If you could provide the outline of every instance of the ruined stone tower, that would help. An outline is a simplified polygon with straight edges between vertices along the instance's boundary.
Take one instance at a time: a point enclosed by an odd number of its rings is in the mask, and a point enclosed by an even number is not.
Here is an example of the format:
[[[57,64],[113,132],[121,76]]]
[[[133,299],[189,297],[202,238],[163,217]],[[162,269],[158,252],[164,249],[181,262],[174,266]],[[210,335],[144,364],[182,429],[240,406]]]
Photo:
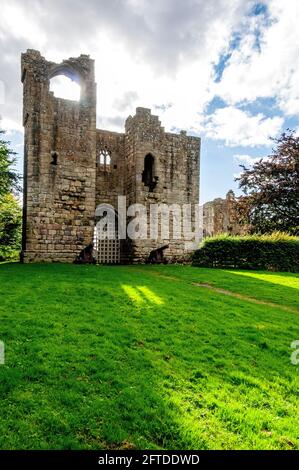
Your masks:
[[[24,159],[25,163],[24,180],[24,213],[23,252],[25,261],[37,261],[50,260],[73,261],[75,253],[92,240],[94,223],[96,168],[96,86],[94,78],[94,62],[87,56],[81,56],[76,59],[70,59],[58,64],[46,61],[37,51],[29,50],[22,57],[22,79],[24,90],[23,120],[25,131]],[[81,84],[81,98],[79,103],[54,97],[49,91],[50,78],[64,73]]]
[[[55,261],[72,262],[77,254],[94,239],[94,228],[97,221],[96,208],[103,203],[117,208],[118,196],[126,196],[126,210],[133,204],[141,204],[148,209],[154,204],[176,205],[199,204],[199,166],[200,138],[190,137],[183,131],[179,134],[165,132],[157,116],[152,115],[149,109],[137,108],[136,115],[126,120],[124,134],[96,129],[96,85],[94,75],[94,62],[86,55],[66,60],[59,64],[47,61],[36,50],[28,50],[22,57],[22,80],[24,88],[23,119],[25,129],[23,258],[25,262],[42,261]],[[165,239],[160,234],[154,239],[150,237],[150,228],[148,227],[147,236],[137,240],[114,240],[102,241],[98,246],[99,262],[144,262],[152,250],[166,243],[170,245],[165,254],[170,261],[182,261],[187,253],[184,237],[173,239],[172,233]],[[49,88],[51,78],[58,75],[65,75],[78,82],[81,88],[81,99],[77,102],[54,97]]]

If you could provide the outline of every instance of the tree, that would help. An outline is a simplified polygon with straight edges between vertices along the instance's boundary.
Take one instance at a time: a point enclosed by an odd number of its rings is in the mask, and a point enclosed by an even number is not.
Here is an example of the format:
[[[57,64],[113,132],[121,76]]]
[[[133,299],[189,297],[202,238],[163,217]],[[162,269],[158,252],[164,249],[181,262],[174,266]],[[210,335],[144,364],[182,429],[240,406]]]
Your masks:
[[[19,249],[21,241],[22,210],[18,201],[12,193],[8,193],[0,198],[0,247],[7,247],[15,249]]]
[[[293,131],[288,131],[275,140],[276,146],[272,154],[265,159],[261,159],[250,168],[240,165],[244,170],[236,180],[245,194],[238,199],[236,210],[238,218],[246,225],[247,223],[249,232],[270,233],[276,231],[285,231],[294,234],[299,234],[299,137],[295,136]]]
[[[16,171],[12,168],[16,160],[15,157],[16,154],[9,147],[9,143],[1,138],[5,132],[2,130],[0,130],[0,197],[7,194],[13,191],[20,191],[20,178]]]
[[[0,261],[11,257],[15,251],[20,249],[21,243],[22,212],[19,202],[14,193],[17,193],[20,189],[20,178],[16,171],[12,168],[15,162],[15,153],[9,147],[9,143],[2,139],[1,136],[5,132],[0,130]]]

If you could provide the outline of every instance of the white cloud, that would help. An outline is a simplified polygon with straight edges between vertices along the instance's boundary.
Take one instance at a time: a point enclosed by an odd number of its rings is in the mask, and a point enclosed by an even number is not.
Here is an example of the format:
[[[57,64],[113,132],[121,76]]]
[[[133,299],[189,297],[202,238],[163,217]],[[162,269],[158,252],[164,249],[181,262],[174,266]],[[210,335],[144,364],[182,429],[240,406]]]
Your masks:
[[[52,78],[50,82],[50,91],[54,93],[54,96],[63,98],[76,101],[79,101],[80,97],[80,86],[69,78],[64,76],[57,76]]]
[[[31,15],[25,2],[13,1],[10,2],[4,1],[1,4],[1,13],[0,24],[1,28],[0,32],[0,36],[5,37],[5,31],[17,39],[29,39],[34,43],[38,43],[41,48],[46,41],[45,32],[39,27],[38,23],[34,21],[34,17]],[[40,7],[37,7],[37,8],[41,14]]]
[[[248,167],[253,166],[253,165],[261,160],[265,161],[269,160],[270,157],[269,156],[265,156],[253,157],[249,155],[239,154],[235,154],[234,156],[233,154],[233,159],[237,164],[241,165],[250,166]]]
[[[134,113],[136,105],[153,108],[165,106],[165,110],[158,110],[166,130],[185,128],[198,133],[205,106],[212,99],[211,86],[213,79],[213,69],[235,30],[239,28],[243,17],[253,4],[253,0],[183,0],[153,0],[149,2],[145,0],[90,0],[82,5],[81,0],[54,0],[47,2],[28,0],[2,0],[0,23],[0,78],[6,84],[6,102],[1,112],[5,117],[21,124],[22,90],[20,82],[20,53],[29,48],[38,48],[47,59],[59,62],[68,57],[87,53],[95,59],[98,88],[98,126],[111,122],[111,130],[121,130],[120,125],[129,114]],[[137,94],[135,99],[131,99],[130,106],[118,101],[133,91]],[[168,102],[173,106],[167,107]]]
[[[14,120],[9,118],[1,118],[0,116],[0,128],[5,131],[8,136],[12,134],[14,132],[19,132],[23,134],[24,132],[23,126],[17,121]]]
[[[47,2],[32,0],[2,0],[0,23],[0,78],[5,86],[5,103],[1,108],[1,114],[19,129],[21,125],[22,91],[20,80],[20,55],[27,47],[40,49],[47,59],[59,62],[67,57],[87,53],[95,60],[98,89],[98,127],[108,127],[112,130],[122,130],[125,118],[134,112],[137,106],[149,107],[160,116],[163,125],[168,130],[184,128],[195,133],[202,133],[213,139],[225,141],[227,145],[267,145],[269,136],[275,136],[280,130],[284,120],[280,117],[265,117],[262,113],[250,114],[238,109],[238,103],[246,101],[253,101],[260,97],[274,97],[285,114],[299,114],[299,48],[297,38],[297,25],[299,21],[299,0],[266,0],[271,19],[267,22],[263,15],[247,17],[247,13],[256,2],[252,0],[162,0],[108,0],[104,1],[90,0],[82,6],[81,0],[54,0]],[[214,67],[222,55],[228,53],[233,35],[239,32],[241,36],[240,44],[232,53],[219,83],[214,83],[215,74]],[[228,103],[226,108],[217,110],[210,116],[205,116],[207,104],[218,94]],[[260,47],[256,46],[258,32]]]
[[[238,154],[234,154],[236,155],[233,155],[233,159],[236,163],[246,165],[251,166],[255,163],[260,160],[260,157],[253,157],[249,155]]]
[[[247,25],[248,31],[242,38],[240,45],[233,52],[221,79],[214,87],[214,92],[223,98],[228,104],[233,105],[246,101],[253,101],[259,98],[275,98],[278,105],[285,114],[291,116],[299,113],[299,47],[298,38],[299,4],[298,0],[289,0],[285,2],[278,0],[267,0],[269,15],[269,20],[252,18]],[[257,32],[259,35],[257,48]]]
[[[3,83],[0,79],[0,105],[3,105],[5,101],[5,90],[4,81]]]
[[[210,116],[206,120],[204,124],[204,129],[207,136],[213,139],[225,141],[226,145],[231,146],[248,146],[269,145],[270,137],[274,137],[280,132],[283,122],[283,118],[279,117],[268,118],[261,114],[253,115],[229,105],[228,107],[218,109]]]

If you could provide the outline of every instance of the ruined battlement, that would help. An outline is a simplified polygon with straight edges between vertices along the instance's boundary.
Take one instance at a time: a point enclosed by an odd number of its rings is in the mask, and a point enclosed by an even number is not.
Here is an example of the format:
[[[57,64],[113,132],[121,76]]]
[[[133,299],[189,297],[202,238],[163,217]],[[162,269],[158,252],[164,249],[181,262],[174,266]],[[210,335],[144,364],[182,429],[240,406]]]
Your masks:
[[[23,252],[24,261],[72,261],[82,249],[93,241],[96,221],[95,212],[97,206],[104,203],[116,206],[118,196],[126,196],[128,205],[135,203],[148,205],[153,202],[173,204],[198,203],[199,195],[199,168],[200,138],[190,137],[183,131],[179,134],[166,133],[158,117],[152,114],[150,109],[138,107],[135,115],[127,118],[123,134],[96,128],[96,87],[93,60],[87,55],[67,59],[58,64],[47,60],[37,51],[29,49],[21,57],[21,77],[23,85],[23,120],[25,132],[24,159],[24,207]],[[78,83],[81,88],[80,100],[76,102],[55,97],[50,90],[50,80],[59,75],[65,75]],[[144,261],[152,250],[165,240],[137,240],[126,247],[120,258],[124,261]],[[184,258],[183,240],[169,242],[168,257],[174,261]]]

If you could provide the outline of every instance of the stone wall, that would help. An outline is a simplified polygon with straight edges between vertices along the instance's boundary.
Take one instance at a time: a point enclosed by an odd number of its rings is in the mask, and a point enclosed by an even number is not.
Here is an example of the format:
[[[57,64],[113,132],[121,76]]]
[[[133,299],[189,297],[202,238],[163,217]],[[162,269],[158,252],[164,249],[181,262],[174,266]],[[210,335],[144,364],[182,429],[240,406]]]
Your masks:
[[[105,130],[97,130],[96,137],[96,150],[97,154],[96,175],[96,206],[103,203],[111,204],[113,207],[117,207],[117,196],[125,194],[125,179],[124,175],[125,171],[125,156],[124,152],[125,146],[125,135],[121,133],[112,132]],[[109,163],[105,162],[101,164],[101,157],[109,156]]]
[[[22,57],[22,80],[24,88],[24,117],[25,137],[23,257],[24,261],[73,261],[76,255],[93,240],[96,207],[101,204],[110,204],[117,209],[117,196],[127,196],[127,208],[135,203],[145,205],[149,213],[151,204],[199,204],[199,170],[200,138],[190,137],[183,130],[180,134],[166,133],[157,116],[152,115],[149,109],[137,107],[136,116],[127,118],[124,134],[96,129],[96,90],[93,61],[86,55],[69,59],[57,64],[45,60],[38,51],[28,50]],[[148,238],[121,243],[122,262],[145,262],[151,250],[169,243],[166,255],[170,261],[183,261],[188,253],[183,235],[175,240],[170,229],[170,239],[163,237],[159,232],[155,240],[150,238],[150,227],[148,226]],[[63,74],[78,82],[81,87],[81,97],[79,102],[56,98],[49,90],[50,78]],[[146,157],[151,161],[151,167],[146,162]]]
[[[198,204],[199,196],[199,169],[200,139],[196,137],[189,137],[183,131],[179,134],[166,133],[157,116],[152,115],[150,110],[145,108],[137,108],[136,115],[127,119],[126,124],[126,185],[129,204],[137,203],[145,205],[149,214],[151,204],[177,204],[181,206],[189,203]],[[183,261],[188,254],[185,248],[185,241],[183,234],[180,240],[172,239],[170,230],[170,240],[161,237],[160,232],[156,240],[151,239],[148,226],[148,238],[133,241],[132,262],[145,261],[150,251],[168,243],[170,248],[164,252],[169,261]],[[145,158],[148,154],[154,158],[154,170],[153,179],[157,182],[152,190],[142,181],[142,176],[145,166]]]
[[[244,228],[236,220],[234,208],[235,206],[235,195],[231,189],[227,194],[225,199],[217,198],[204,204],[203,207],[203,236],[208,237],[215,236],[224,233],[234,235],[244,234]]]
[[[94,63],[87,55],[65,61],[61,65],[46,61],[37,51],[29,50],[22,57],[22,78],[24,89],[24,108],[23,112],[25,132],[24,211],[23,251],[24,261],[72,261],[75,254],[92,241],[94,220],[95,202],[96,158],[96,85],[94,79]],[[81,98],[79,103],[57,98],[49,91],[50,78],[62,73],[78,80],[81,86]]]

